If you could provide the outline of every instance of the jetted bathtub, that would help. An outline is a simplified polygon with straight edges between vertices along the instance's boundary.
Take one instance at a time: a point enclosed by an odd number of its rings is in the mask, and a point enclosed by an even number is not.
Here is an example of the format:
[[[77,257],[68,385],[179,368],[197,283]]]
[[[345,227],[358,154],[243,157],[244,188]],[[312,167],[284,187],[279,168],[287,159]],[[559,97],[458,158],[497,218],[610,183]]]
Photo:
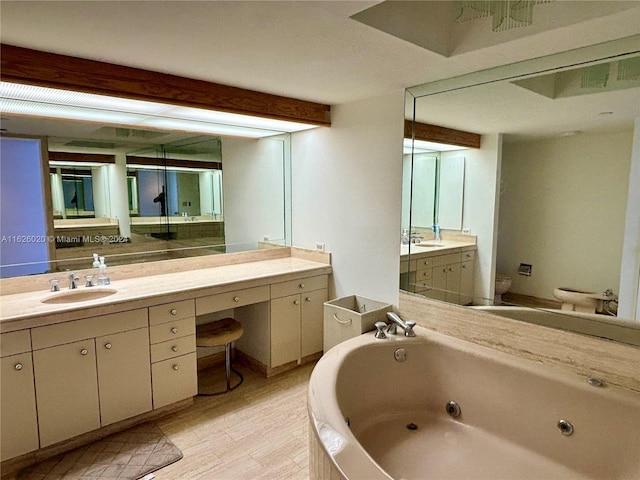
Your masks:
[[[364,334],[336,346],[323,356],[312,373],[308,392],[310,423],[310,476],[311,480],[442,479],[471,480],[640,479],[640,393],[608,385],[605,379],[593,379],[551,370],[532,362],[421,328],[415,327],[417,338],[407,338],[400,334],[377,340],[372,333]]]

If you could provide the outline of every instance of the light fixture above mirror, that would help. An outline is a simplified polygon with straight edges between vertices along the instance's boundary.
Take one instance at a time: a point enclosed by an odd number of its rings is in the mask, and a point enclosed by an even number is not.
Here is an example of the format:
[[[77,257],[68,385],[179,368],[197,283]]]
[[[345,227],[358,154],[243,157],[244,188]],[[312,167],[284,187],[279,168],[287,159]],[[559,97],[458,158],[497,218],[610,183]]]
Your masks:
[[[138,100],[5,82],[0,82],[0,109],[4,114],[23,115],[110,124],[135,126],[141,128],[184,131],[215,135],[241,136],[247,138],[258,138],[315,128],[315,125],[188,107],[184,107]]]

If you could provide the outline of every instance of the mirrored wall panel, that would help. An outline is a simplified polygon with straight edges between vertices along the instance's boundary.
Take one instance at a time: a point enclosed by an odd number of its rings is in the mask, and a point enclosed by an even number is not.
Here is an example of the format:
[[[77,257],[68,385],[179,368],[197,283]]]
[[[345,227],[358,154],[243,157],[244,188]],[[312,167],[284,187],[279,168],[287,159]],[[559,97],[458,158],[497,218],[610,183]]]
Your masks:
[[[93,252],[106,257],[108,265],[114,265],[269,248],[290,244],[290,141],[288,133],[261,138],[224,137],[173,132],[151,131],[22,117],[11,117],[12,131],[22,135],[2,137],[0,165],[3,182],[21,182],[23,175],[37,186],[27,205],[22,197],[23,188],[2,188],[3,215],[0,220],[3,251],[0,273],[3,277],[91,267]],[[5,245],[36,243],[41,247],[18,253]],[[30,145],[29,137],[33,148],[9,148],[13,145]],[[4,214],[9,205],[16,215]],[[39,214],[28,213],[34,207]],[[41,178],[34,174],[42,170]]]
[[[428,297],[470,306],[517,319],[640,344],[640,324],[635,321],[640,271],[637,255],[637,220],[640,209],[630,173],[640,161],[638,134],[640,111],[640,77],[629,73],[640,66],[637,37],[633,37],[408,89],[406,117],[420,123],[481,134],[481,148],[437,153],[436,178],[427,188],[434,188],[434,213],[431,229],[418,211],[425,202],[423,193],[415,188],[426,178],[420,171],[425,153],[418,149],[419,138],[404,160],[419,178],[418,182],[406,172],[403,188],[403,228],[406,232],[401,258],[401,288]],[[445,165],[453,167],[445,174]]]

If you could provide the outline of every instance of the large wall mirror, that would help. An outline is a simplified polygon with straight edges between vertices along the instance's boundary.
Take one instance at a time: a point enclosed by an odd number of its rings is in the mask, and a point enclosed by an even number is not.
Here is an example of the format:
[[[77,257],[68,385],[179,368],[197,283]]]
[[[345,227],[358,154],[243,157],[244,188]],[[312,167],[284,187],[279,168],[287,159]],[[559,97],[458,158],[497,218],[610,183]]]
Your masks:
[[[640,205],[634,189],[639,187],[640,141],[640,38],[636,36],[438,82],[416,86],[407,90],[406,117],[412,121],[482,134],[481,148],[446,152],[425,152],[417,138],[413,138],[405,155],[405,167],[414,172],[405,174],[403,190],[403,226],[411,236],[422,237],[417,244],[410,239],[402,251],[404,262],[438,253],[431,227],[439,222],[433,211],[443,211],[443,204],[461,210],[461,223],[453,225],[451,233],[470,236],[474,245],[472,286],[464,283],[464,271],[450,283],[424,283],[405,262],[401,277],[401,288],[415,293],[464,304],[514,318],[640,344],[638,305],[640,268],[638,228]],[[437,177],[437,165],[445,165],[445,155],[463,158],[462,202],[444,195],[456,190]],[[595,306],[593,315],[589,306],[581,307],[583,300]]]
[[[290,244],[290,143],[288,133],[260,138],[223,137],[182,132],[151,130],[3,114],[3,126],[8,132],[2,139],[2,221],[3,252],[0,268],[2,278],[91,267],[93,253],[107,257],[107,265],[113,265],[268,248]],[[28,146],[22,149],[12,148],[14,144]]]

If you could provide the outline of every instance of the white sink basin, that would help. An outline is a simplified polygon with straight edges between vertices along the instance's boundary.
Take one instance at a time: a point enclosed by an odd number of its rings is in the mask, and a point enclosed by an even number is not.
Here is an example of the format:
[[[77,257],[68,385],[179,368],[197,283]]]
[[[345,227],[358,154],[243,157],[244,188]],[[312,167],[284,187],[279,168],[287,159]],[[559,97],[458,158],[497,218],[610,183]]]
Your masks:
[[[74,303],[100,299],[117,293],[117,289],[105,288],[85,288],[81,289],[71,290],[56,293],[40,301],[43,303],[52,304]]]
[[[440,248],[445,247],[445,245],[441,243],[434,243],[426,242],[422,242],[420,243],[412,244],[412,246],[429,248],[433,248],[435,247]]]

